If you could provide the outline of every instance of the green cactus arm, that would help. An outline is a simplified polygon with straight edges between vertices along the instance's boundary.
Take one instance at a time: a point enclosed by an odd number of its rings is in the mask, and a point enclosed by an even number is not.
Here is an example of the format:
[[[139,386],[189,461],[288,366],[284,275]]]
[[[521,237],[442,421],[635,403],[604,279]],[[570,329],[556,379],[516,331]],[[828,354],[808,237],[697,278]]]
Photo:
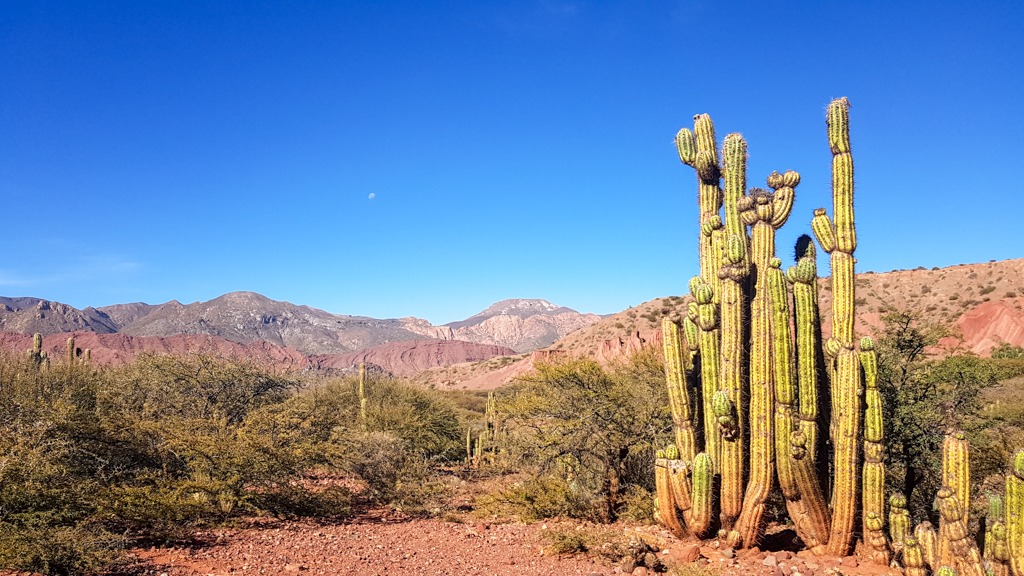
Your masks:
[[[866,337],[861,340],[859,356],[865,384],[864,449],[864,456],[862,486],[862,509],[865,522],[871,514],[879,519],[884,518],[885,502],[885,474],[884,459],[885,447],[882,442],[884,435],[881,396],[877,386],[877,358],[872,340]],[[889,565],[889,549],[883,533],[882,537],[873,536],[868,538],[873,558],[878,564]]]
[[[714,289],[699,277],[695,277],[696,282],[691,282],[691,291],[695,299],[694,305],[697,324],[700,329],[699,339],[700,343],[700,368],[701,390],[704,418],[703,424],[705,444],[705,450],[708,454],[717,474],[720,455],[721,439],[713,405],[714,396],[718,392],[720,359],[720,331],[718,325],[717,308],[714,302]]]
[[[860,459],[861,419],[861,381],[859,356],[853,351],[854,341],[855,298],[854,283],[854,235],[852,159],[849,152],[849,101],[842,97],[829,105],[827,120],[830,145],[833,152],[833,203],[835,222],[835,248],[830,252],[833,294],[832,337],[840,347],[831,346],[834,356],[834,376],[832,384],[833,408],[834,482],[832,498],[833,512],[829,551],[837,555],[847,555],[852,549],[855,526],[856,502],[859,488],[859,476],[856,471]],[[848,168],[848,175],[837,172]]]
[[[724,393],[734,407],[742,407],[746,356],[745,324],[746,318],[745,284],[749,271],[749,260],[747,254],[747,236],[739,218],[737,203],[742,196],[745,183],[746,144],[738,134],[732,134],[725,139],[725,173],[726,187],[725,202],[726,224],[725,263],[719,271],[720,283],[720,352],[719,393]],[[746,452],[743,440],[746,434],[746,418],[744,409],[736,409],[733,418],[736,434],[731,437],[724,436],[720,450],[721,489],[720,493],[721,507],[720,518],[727,545],[734,547],[739,544],[741,536],[734,528],[742,509],[746,458]]]
[[[775,411],[774,433],[777,474],[782,492],[787,501],[787,507],[791,508],[790,502],[799,499],[800,495],[793,473],[790,453],[791,435],[797,424],[798,407],[796,403],[796,389],[793,366],[793,346],[790,328],[790,311],[785,276],[780,268],[781,262],[776,258],[771,261],[767,274],[772,313],[771,334],[776,406]]]
[[[691,507],[691,487],[689,473],[689,467],[692,462],[679,460],[676,458],[670,458],[668,463],[669,475],[669,484],[677,510],[684,513],[683,517],[685,521],[685,512],[689,511]],[[689,530],[689,526],[683,521],[684,526]]]
[[[1015,453],[1011,469],[1005,476],[1005,486],[1004,509],[1007,538],[1007,544],[1012,572],[1016,576],[1024,573],[1024,449]]]
[[[776,258],[771,261],[768,273],[768,280],[773,312],[772,335],[772,349],[776,396],[775,425],[774,433],[777,474],[790,517],[799,536],[811,548],[820,551],[828,536],[828,517],[825,503],[818,483],[813,473],[814,465],[806,446],[802,446],[801,456],[806,462],[796,462],[793,455],[794,434],[799,434],[798,407],[796,401],[796,385],[794,381],[793,346],[789,322],[790,315],[786,280],[780,268],[781,262]],[[801,491],[801,484],[797,479],[796,466],[802,466],[803,482],[814,484],[813,489],[808,487],[808,495]],[[812,518],[809,508],[816,506],[823,511],[817,518]],[[800,436],[799,441],[806,442],[806,436]]]
[[[905,571],[906,576],[927,576],[928,573],[922,548],[916,538],[908,537],[903,548],[903,559],[906,570]]]
[[[816,264],[813,253],[802,256],[797,264],[787,271],[787,278],[793,285],[794,319],[799,407],[799,426],[806,439],[808,450],[808,456],[812,462],[817,462],[818,432],[817,426],[819,394],[818,363],[821,346],[818,333],[817,273]]]
[[[960,431],[947,434],[944,438],[942,448],[942,485],[950,488],[963,510],[970,510],[970,453],[969,444],[964,434]]]
[[[906,498],[901,494],[895,494],[890,497],[889,530],[891,543],[894,550],[899,551],[904,547],[905,543],[911,536],[911,523],[909,513],[906,507]]]
[[[938,556],[937,541],[938,537],[934,527],[929,521],[924,521],[914,527],[914,537],[920,545],[925,561],[932,570],[937,570],[940,565]]]
[[[723,146],[723,173],[725,182],[724,191],[725,226],[727,238],[738,236],[746,237],[746,233],[740,218],[739,204],[746,191],[746,176],[747,144],[742,135],[734,132],[726,136]]]
[[[943,487],[938,491],[937,500],[941,521],[939,537],[939,561],[948,566],[955,566],[964,576],[986,576],[982,565],[981,556],[976,543],[968,531],[966,510],[958,500],[955,491],[947,487]]]
[[[741,406],[745,365],[745,344],[744,335],[745,309],[743,280],[746,275],[742,269],[733,266],[723,267],[722,272],[733,271],[736,275],[723,278],[721,284],[721,294],[720,392],[726,395],[733,406]],[[742,509],[745,452],[743,440],[746,424],[743,410],[737,410],[734,417],[736,433],[732,438],[723,437],[719,468],[722,476],[721,493],[721,522],[724,530],[731,531]],[[733,236],[731,245],[742,247],[743,239]]]
[[[714,222],[718,218],[718,226],[722,227],[719,215],[723,200],[723,194],[720,185],[720,168],[718,162],[716,137],[713,122],[708,114],[699,114],[694,117],[693,139],[694,143],[692,160],[691,164],[696,170],[698,182],[699,221],[702,232],[699,239],[699,247],[701,274],[705,281],[717,287],[717,271],[721,264],[720,256],[716,252],[720,251],[720,247],[715,246]],[[683,133],[683,148],[689,149],[688,137]],[[689,151],[681,152],[680,157],[689,156]]]
[[[969,466],[969,448],[962,433],[952,433],[945,436],[942,444],[941,469],[943,489],[940,493],[936,502],[941,506],[943,502],[942,494],[944,490],[948,490],[961,510],[967,510],[969,506],[969,483],[970,479]],[[938,533],[938,548],[940,563],[954,565],[955,561],[952,543],[955,539],[949,532],[956,529],[950,524],[959,521],[959,515],[951,520],[948,515],[940,515],[940,521]],[[946,498],[946,507],[950,506]]]
[[[664,358],[664,365],[670,408],[674,423],[676,442],[682,461],[691,462],[696,453],[696,442],[692,416],[686,366],[689,355],[678,324],[666,316],[662,322],[662,338]]]
[[[988,504],[988,511],[985,517],[985,531],[983,537],[983,559],[990,562],[993,560],[993,542],[994,544],[993,530],[996,523],[1001,523],[1003,518],[1003,502],[1000,496],[992,494],[986,496]]]
[[[655,463],[656,513],[658,522],[667,528],[678,537],[683,538],[689,536],[688,532],[680,521],[671,485],[669,466],[670,461],[664,458],[656,458]]]
[[[819,208],[814,211],[814,215],[811,222],[812,230],[816,238],[824,251],[830,254],[835,250],[836,246],[835,233],[833,225],[824,208]]]
[[[775,256],[775,228],[771,225],[772,207],[769,193],[756,188],[747,199],[753,201],[755,218],[751,233],[751,265],[754,271],[754,293],[750,309],[750,337],[748,363],[748,388],[749,472],[742,510],[736,526],[744,546],[755,546],[764,530],[765,503],[774,483],[775,473],[774,435],[775,399],[772,341],[773,306],[768,282],[770,265]]]
[[[693,462],[691,476],[691,507],[684,515],[687,526],[693,534],[699,538],[707,537],[711,529],[713,520],[713,489],[714,467],[710,457],[707,453],[701,452],[696,455]]]
[[[861,415],[859,356],[851,349],[842,347],[836,358],[836,382],[832,383],[836,391],[837,402],[834,407],[836,428],[834,438],[834,480],[831,504],[832,516],[829,543],[829,553],[843,557],[852,551],[860,480],[859,465],[860,458],[859,427]]]
[[[800,493],[800,503],[803,508],[803,513],[796,515],[792,518],[795,524],[799,524],[797,530],[808,547],[816,554],[822,554],[827,552],[826,546],[830,536],[831,517],[829,509],[819,482],[814,461],[810,457],[807,440],[798,427],[790,436],[790,453],[793,476]]]
[[[864,515],[864,541],[868,551],[868,555],[877,565],[888,567],[890,558],[888,542],[884,530],[884,520],[882,516],[874,512],[871,512]]]
[[[833,155],[832,177],[833,181],[834,219],[836,240],[836,248],[842,252],[852,254],[856,247],[856,238],[854,222],[853,199],[854,182],[853,175],[853,162],[851,152],[849,130],[850,126],[849,115],[850,104],[847,98],[840,98],[830,103],[827,113],[827,121],[830,145]]]
[[[697,151],[696,139],[694,134],[689,128],[681,128],[676,135],[675,140],[679,157],[682,163],[687,165],[693,167],[695,162]]]
[[[777,172],[773,172],[767,179],[767,185],[775,191],[772,197],[773,209],[772,226],[777,229],[781,228],[788,219],[791,213],[795,197],[795,189],[800,181],[800,175],[796,171],[790,170],[781,175]]]

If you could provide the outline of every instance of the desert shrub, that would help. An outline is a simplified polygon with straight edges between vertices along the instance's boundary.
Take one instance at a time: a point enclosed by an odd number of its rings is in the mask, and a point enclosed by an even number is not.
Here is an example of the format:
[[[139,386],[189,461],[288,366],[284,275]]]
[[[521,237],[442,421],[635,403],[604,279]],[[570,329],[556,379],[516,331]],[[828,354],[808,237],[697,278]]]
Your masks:
[[[1015,346],[1005,342],[1003,342],[994,347],[991,352],[991,358],[998,360],[1003,359],[1012,360],[1024,358],[1024,349],[1020,346]]]
[[[879,365],[878,385],[883,396],[887,442],[887,480],[890,492],[900,492],[907,496],[912,516],[922,518],[931,514],[933,497],[941,485],[941,447],[944,434],[949,430],[964,430],[973,443],[972,477],[982,477],[1000,469],[993,459],[984,455],[992,450],[985,443],[982,433],[989,423],[982,412],[982,391],[996,385],[998,372],[990,361],[973,356],[952,356],[939,359],[930,359],[926,351],[946,333],[943,329],[924,323],[907,312],[893,312],[884,317],[884,335],[878,339]]]
[[[980,295],[986,295],[996,290],[996,286],[992,285],[988,285],[980,289],[979,294]]]
[[[535,471],[539,481],[522,485],[519,499],[529,503],[552,502],[535,513],[563,515],[607,521],[616,519],[625,507],[624,495],[631,484],[649,491],[653,489],[653,454],[655,447],[669,441],[671,424],[660,354],[651,349],[636,355],[628,362],[605,369],[591,360],[570,360],[554,364],[539,365],[536,372],[499,399],[499,410],[509,431],[510,451],[522,466]]]
[[[567,473],[562,471],[537,474],[520,481],[510,483],[494,492],[481,496],[477,502],[478,509],[487,514],[501,517],[514,516],[523,521],[534,521],[548,518],[561,517],[587,518],[599,515],[595,500],[589,491],[581,490],[579,485],[574,484]]]
[[[98,370],[82,364],[38,366],[20,355],[0,357],[0,567],[50,574],[87,573],[115,561],[128,541],[158,542],[181,537],[190,526],[222,522],[244,514],[332,517],[348,515],[353,506],[352,480],[365,485],[365,499],[413,509],[431,502],[446,488],[435,472],[436,463],[461,452],[461,430],[455,408],[437,394],[388,381],[372,381],[368,386],[367,417],[361,418],[354,379],[307,383],[248,364],[202,356],[145,356],[123,368]]]

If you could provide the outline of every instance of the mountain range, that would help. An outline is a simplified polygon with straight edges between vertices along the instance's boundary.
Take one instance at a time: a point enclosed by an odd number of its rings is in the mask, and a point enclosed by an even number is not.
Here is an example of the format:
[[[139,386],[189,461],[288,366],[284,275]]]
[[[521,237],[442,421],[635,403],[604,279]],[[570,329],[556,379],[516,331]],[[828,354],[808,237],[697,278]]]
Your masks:
[[[79,348],[90,348],[96,363],[120,364],[143,352],[181,353],[199,351],[249,358],[293,369],[345,371],[364,361],[396,376],[407,376],[420,383],[445,388],[492,388],[529,372],[534,362],[563,355],[591,357],[608,363],[644,347],[660,345],[660,322],[663,315],[678,318],[685,314],[688,296],[669,296],[655,299],[606,317],[582,313],[538,299],[503,300],[462,321],[436,326],[420,318],[381,319],[334,314],[317,309],[273,300],[252,292],[233,292],[206,302],[183,304],[173,301],[157,305],[137,303],[82,309],[38,298],[0,298],[0,349],[22,351],[31,346],[30,335],[36,332],[46,335],[45,347],[60,356],[69,333],[75,334]],[[892,310],[905,310],[930,323],[947,327],[951,335],[940,342],[941,348],[985,355],[1002,342],[1024,347],[1024,259],[936,268],[862,273],[857,276],[857,333],[881,335],[884,314]],[[824,335],[828,337],[831,296],[830,279],[821,277],[819,293]]]
[[[5,348],[24,347],[13,334],[54,336],[75,333],[81,348],[88,347],[98,363],[121,363],[144,351],[167,351],[206,350],[229,356],[247,356],[261,360],[316,369],[344,369],[360,362],[370,362],[395,375],[406,375],[429,367],[519,353],[551,345],[566,334],[601,319],[595,314],[585,314],[538,299],[514,299],[501,301],[464,320],[439,326],[418,318],[385,319],[335,314],[314,308],[273,300],[254,292],[233,292],[208,301],[185,304],[175,301],[157,305],[134,303],[82,309],[34,297],[0,298],[0,331],[12,334],[0,343]],[[45,339],[59,354],[66,337]]]

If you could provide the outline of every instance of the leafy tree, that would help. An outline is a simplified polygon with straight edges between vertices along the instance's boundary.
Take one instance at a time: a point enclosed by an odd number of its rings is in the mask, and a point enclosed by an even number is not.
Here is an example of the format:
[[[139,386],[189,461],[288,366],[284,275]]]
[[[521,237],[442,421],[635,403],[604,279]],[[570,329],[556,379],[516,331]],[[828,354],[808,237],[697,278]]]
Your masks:
[[[941,484],[941,448],[944,435],[951,430],[963,430],[974,440],[986,425],[982,415],[981,392],[996,383],[996,373],[990,362],[972,355],[959,355],[932,360],[928,351],[945,333],[944,329],[924,323],[908,312],[892,312],[883,317],[885,327],[883,336],[878,340],[879,362],[879,385],[883,398],[887,431],[887,479],[891,491],[905,493],[912,511],[924,514],[931,510],[934,496]],[[983,475],[985,470],[975,470]]]
[[[585,359],[538,365],[536,373],[525,380],[499,406],[511,430],[515,448],[524,462],[535,465],[548,485],[554,480],[563,480],[567,497],[576,500],[576,510],[570,506],[562,512],[612,521],[622,512],[624,497],[631,485],[650,490],[653,479],[652,456],[655,446],[665,442],[671,429],[663,369],[658,351],[647,351],[634,356],[628,363],[605,369],[593,361]]]

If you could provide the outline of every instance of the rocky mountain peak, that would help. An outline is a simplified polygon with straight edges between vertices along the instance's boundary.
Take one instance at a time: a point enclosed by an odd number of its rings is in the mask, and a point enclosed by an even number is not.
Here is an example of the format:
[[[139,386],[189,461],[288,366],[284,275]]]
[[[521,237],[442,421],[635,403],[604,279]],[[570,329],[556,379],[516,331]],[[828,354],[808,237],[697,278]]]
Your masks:
[[[531,315],[541,313],[546,313],[570,309],[558,306],[548,301],[541,299],[506,299],[493,304],[486,309],[474,316],[490,316],[502,314]]]

